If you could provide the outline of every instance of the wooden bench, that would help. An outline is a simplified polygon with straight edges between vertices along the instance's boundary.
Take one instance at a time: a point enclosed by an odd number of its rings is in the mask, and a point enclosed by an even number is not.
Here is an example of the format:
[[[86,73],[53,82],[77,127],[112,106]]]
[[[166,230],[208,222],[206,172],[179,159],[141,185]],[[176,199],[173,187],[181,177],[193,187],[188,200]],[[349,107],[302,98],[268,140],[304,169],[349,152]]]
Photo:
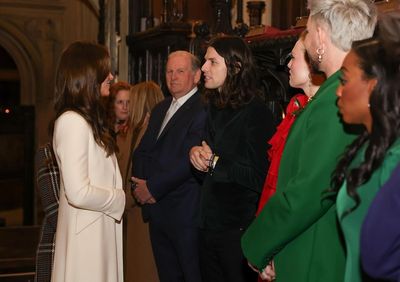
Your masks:
[[[35,259],[37,246],[39,241],[40,231],[40,226],[19,226],[17,227],[4,227],[0,228],[0,281],[9,282],[21,282],[34,281],[35,267]]]

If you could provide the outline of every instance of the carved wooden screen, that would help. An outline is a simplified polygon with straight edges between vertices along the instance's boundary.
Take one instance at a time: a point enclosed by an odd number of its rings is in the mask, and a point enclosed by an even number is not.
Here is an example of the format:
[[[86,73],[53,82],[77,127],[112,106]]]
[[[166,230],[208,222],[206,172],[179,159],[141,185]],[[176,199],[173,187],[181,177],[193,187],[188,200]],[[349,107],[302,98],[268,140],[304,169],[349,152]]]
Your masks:
[[[297,16],[298,17],[304,16],[308,15],[307,6],[307,0],[273,0],[272,5],[272,26],[282,29],[287,29],[295,25]]]
[[[164,93],[168,93],[165,84],[165,67],[168,55],[175,50],[189,50],[189,46],[190,40],[189,36],[191,32],[191,25],[184,23],[172,23],[170,24],[162,24],[157,27],[144,32],[135,33],[127,38],[127,42],[129,47],[129,64],[130,62],[129,79],[130,83],[135,84],[139,82],[152,80],[161,86]]]

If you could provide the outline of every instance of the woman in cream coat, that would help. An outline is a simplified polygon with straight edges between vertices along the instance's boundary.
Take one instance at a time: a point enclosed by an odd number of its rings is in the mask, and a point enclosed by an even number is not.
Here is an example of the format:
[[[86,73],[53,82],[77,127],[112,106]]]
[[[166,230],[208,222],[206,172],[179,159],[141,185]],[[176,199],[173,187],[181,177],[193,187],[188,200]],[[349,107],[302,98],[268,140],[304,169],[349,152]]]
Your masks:
[[[122,186],[121,176],[114,152],[116,147],[115,142],[111,136],[110,131],[105,125],[105,114],[100,102],[100,97],[108,95],[110,82],[113,78],[110,72],[110,59],[107,50],[102,46],[90,43],[80,42],[74,42],[63,52],[56,75],[55,104],[56,118],[53,135],[53,145],[60,171],[61,186],[57,229],[56,235],[54,267],[52,274],[52,281],[63,281],[106,282],[123,281],[122,242],[122,224],[121,220],[125,205],[125,196]]]

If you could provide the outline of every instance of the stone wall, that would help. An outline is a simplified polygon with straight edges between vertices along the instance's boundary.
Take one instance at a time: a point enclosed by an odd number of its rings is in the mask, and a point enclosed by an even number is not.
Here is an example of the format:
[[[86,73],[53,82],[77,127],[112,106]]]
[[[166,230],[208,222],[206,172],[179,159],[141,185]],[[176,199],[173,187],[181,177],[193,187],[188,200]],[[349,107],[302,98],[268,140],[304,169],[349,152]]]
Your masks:
[[[35,142],[36,146],[48,140],[47,131],[48,123],[52,116],[52,106],[55,70],[59,56],[65,46],[76,40],[85,40],[96,41],[98,28],[98,13],[95,9],[95,5],[88,1],[70,0],[0,0],[0,44],[13,58],[16,63],[21,80],[21,105],[35,105],[36,122],[35,127]]]

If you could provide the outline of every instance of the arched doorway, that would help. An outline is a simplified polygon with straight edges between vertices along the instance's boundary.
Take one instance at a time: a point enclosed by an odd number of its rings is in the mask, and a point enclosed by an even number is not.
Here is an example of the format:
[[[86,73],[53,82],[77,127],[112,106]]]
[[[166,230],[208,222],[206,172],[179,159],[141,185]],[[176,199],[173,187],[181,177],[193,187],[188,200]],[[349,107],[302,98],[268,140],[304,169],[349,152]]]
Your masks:
[[[21,225],[24,223],[23,216],[23,200],[24,184],[19,175],[24,164],[17,160],[23,160],[23,137],[15,129],[13,123],[15,119],[15,111],[20,105],[20,76],[15,62],[11,56],[4,48],[0,46],[0,137],[0,162],[3,163],[0,169],[0,226],[6,226]]]
[[[8,52],[0,45],[0,103],[3,107],[12,106],[16,106],[20,105],[20,79],[18,70],[14,60]]]
[[[0,164],[0,219],[0,226],[10,226],[31,225],[35,223],[35,214],[34,181],[33,177],[34,169],[33,161],[34,157],[35,133],[35,110],[34,106],[37,89],[36,77],[38,73],[34,67],[37,54],[27,38],[16,28],[0,20]]]

